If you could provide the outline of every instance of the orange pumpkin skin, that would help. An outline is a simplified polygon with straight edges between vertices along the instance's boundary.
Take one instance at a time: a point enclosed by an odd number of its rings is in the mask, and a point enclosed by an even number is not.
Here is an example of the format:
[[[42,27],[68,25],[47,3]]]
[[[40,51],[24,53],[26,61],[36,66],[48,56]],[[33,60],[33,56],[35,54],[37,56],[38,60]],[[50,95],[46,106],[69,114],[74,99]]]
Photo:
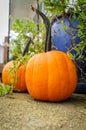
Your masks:
[[[16,75],[16,80],[14,84],[14,91],[23,92],[27,91],[26,82],[25,81],[25,77],[26,65],[22,65],[22,67],[21,65],[17,71],[15,77]],[[5,84],[10,84],[11,85],[12,84],[12,80],[14,80],[14,76],[13,78],[12,73],[14,74],[13,69],[9,74],[9,70],[13,67],[13,62],[15,61],[11,61],[7,63],[4,67],[2,73],[2,82]],[[18,64],[19,66],[19,63]]]
[[[39,100],[50,101],[54,102],[66,100],[74,91],[76,87],[77,81],[77,77],[76,68],[74,64],[70,58],[63,52],[57,51],[50,51],[46,53],[41,53],[34,56],[28,61],[26,69],[26,73],[25,76],[27,89],[30,94],[34,99]]]

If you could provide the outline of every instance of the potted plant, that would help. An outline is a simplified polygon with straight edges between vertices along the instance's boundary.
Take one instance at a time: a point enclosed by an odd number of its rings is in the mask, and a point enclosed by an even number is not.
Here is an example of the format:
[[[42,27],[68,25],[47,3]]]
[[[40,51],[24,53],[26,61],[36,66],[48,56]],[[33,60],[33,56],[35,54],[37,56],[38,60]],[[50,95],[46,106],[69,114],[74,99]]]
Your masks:
[[[68,54],[72,58],[75,63],[77,67],[78,79],[78,84],[75,92],[84,93],[86,93],[86,29],[86,1],[84,0],[83,1],[81,0],[61,0],[44,0],[45,8],[49,13],[46,13],[50,15],[51,25],[51,32],[53,44],[53,48],[58,50],[63,51]]]

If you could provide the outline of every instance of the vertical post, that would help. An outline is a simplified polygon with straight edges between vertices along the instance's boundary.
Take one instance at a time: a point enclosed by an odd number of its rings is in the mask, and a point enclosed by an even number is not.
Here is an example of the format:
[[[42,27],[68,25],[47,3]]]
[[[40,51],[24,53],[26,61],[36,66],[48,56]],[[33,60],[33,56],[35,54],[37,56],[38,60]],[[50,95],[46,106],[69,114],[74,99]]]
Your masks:
[[[9,12],[8,21],[9,19],[8,26],[8,44],[10,44],[10,24],[11,20],[10,22],[11,9],[11,0],[9,0]],[[8,47],[7,54],[7,61],[9,61],[9,49]]]
[[[39,14],[37,14],[37,31],[39,35]],[[39,11],[39,0],[37,0],[37,8]]]
[[[4,62],[7,62],[8,60],[8,45],[7,47],[8,42],[8,38],[7,35],[4,39],[4,55],[3,59],[4,57]]]

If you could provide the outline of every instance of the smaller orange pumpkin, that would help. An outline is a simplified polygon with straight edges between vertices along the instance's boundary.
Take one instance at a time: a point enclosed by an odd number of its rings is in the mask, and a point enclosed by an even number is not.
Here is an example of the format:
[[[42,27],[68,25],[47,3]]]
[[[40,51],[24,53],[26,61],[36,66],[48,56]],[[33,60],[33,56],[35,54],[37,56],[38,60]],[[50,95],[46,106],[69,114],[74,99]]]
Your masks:
[[[15,61],[11,60],[13,61],[9,61],[4,67],[2,73],[2,81],[5,85],[6,84],[14,85],[14,91],[23,92],[27,91],[27,89],[25,79],[26,65],[27,64],[21,65],[21,63],[20,62],[16,60]],[[29,40],[24,49],[22,55],[23,57],[28,51],[29,45],[34,42],[32,40],[30,37]]]
[[[23,92],[27,91],[25,80],[25,77],[26,65],[20,65],[20,62],[16,61],[9,61],[4,67],[2,73],[2,82],[5,84],[13,85],[12,84],[14,85],[14,91]],[[15,66],[14,67],[14,62],[17,62],[15,64],[17,65]],[[17,68],[17,69],[14,68],[18,67]]]

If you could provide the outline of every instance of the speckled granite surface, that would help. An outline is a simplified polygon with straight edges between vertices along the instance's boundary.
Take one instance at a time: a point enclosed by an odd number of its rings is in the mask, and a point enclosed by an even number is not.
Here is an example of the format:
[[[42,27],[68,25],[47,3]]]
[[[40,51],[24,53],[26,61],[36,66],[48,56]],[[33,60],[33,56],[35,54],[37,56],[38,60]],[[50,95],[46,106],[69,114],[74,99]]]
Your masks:
[[[12,95],[8,95],[1,97],[0,98],[0,130],[86,130],[86,95],[82,94],[78,94],[74,93],[67,101],[58,103],[54,103],[46,102],[36,101],[32,98],[30,96],[28,93],[23,93],[25,94],[19,93],[13,93]]]

